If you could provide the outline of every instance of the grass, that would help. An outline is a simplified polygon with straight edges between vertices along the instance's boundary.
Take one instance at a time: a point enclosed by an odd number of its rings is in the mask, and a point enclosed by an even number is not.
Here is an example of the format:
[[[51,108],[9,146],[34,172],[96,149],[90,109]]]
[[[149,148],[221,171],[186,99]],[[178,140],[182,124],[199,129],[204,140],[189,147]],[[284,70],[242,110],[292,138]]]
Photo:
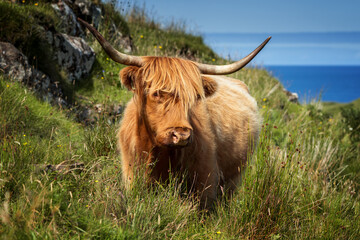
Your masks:
[[[359,166],[359,143],[346,128],[348,123],[341,114],[332,114],[324,111],[324,103],[312,102],[304,106],[288,102],[280,84],[264,70],[246,68],[231,75],[244,81],[257,101],[264,120],[258,146],[248,165],[242,184],[232,196],[220,196],[214,211],[207,213],[198,211],[199,203],[187,194],[181,181],[176,177],[171,177],[168,183],[149,187],[143,182],[140,174],[133,189],[126,191],[122,181],[120,159],[116,149],[116,131],[119,119],[115,123],[109,122],[107,112],[100,113],[96,122],[88,127],[76,122],[73,110],[57,108],[41,101],[30,91],[12,79],[0,75],[0,237],[6,239],[216,239],[360,239]],[[186,41],[193,43],[194,56],[204,62],[217,63],[222,61],[201,45],[201,38],[179,31],[161,28],[148,20],[135,24],[140,20],[124,18],[129,23],[129,30],[135,40],[140,55],[178,55],[174,49],[186,45]],[[111,62],[91,37],[89,41],[97,53],[97,61],[91,74],[85,84],[74,86],[74,98],[78,105],[91,105],[101,103],[105,106],[120,102],[124,104],[133,96],[123,89],[118,78],[118,72],[123,66]],[[45,165],[67,164],[84,163],[82,168],[53,171]],[[176,35],[188,40],[174,40]],[[154,48],[154,44],[163,48]]]

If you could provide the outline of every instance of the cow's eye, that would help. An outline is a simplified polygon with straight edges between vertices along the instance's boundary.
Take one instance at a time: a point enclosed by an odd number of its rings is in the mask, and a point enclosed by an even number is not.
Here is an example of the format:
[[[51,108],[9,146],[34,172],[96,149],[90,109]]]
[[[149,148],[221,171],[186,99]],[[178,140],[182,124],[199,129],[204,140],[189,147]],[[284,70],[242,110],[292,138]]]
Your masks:
[[[152,98],[157,101],[161,100],[162,96],[160,92],[158,91],[154,91],[156,92],[152,93]]]

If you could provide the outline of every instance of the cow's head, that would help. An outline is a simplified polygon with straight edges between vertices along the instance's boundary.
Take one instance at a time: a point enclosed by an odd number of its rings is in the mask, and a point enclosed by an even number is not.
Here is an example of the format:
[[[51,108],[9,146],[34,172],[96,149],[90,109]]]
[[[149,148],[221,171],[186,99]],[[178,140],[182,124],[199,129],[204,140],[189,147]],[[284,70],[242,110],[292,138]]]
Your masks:
[[[245,58],[231,64],[219,66],[203,64],[177,58],[157,57],[143,57],[126,55],[116,50],[99,34],[95,28],[78,18],[81,23],[85,25],[97,39],[109,56],[115,61],[129,66],[121,71],[120,75],[122,82],[129,90],[134,91],[135,97],[139,110],[139,118],[146,126],[146,128],[153,142],[158,145],[165,146],[174,146],[181,147],[185,146],[191,141],[192,135],[192,128],[189,116],[192,108],[206,97],[211,95],[216,91],[217,85],[212,79],[201,74],[225,75],[235,72],[242,68],[254,58],[262,49],[270,39],[270,37]]]
[[[211,95],[216,91],[217,83],[209,77],[202,76],[197,65],[193,62],[177,58],[157,57],[144,57],[142,67],[132,66],[123,69],[120,73],[121,81],[129,90],[134,91],[135,100],[139,108],[139,117],[147,126],[149,134],[153,137],[155,144],[162,146],[177,147],[185,147],[192,139],[192,127],[190,121],[190,114],[191,110],[198,102]]]

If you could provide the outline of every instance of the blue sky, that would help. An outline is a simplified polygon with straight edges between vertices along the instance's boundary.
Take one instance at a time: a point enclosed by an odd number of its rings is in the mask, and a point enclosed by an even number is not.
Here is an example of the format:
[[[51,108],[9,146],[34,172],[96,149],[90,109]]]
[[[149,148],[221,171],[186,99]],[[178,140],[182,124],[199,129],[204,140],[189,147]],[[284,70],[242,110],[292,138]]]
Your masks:
[[[145,7],[147,14],[152,16],[156,22],[167,23],[172,21],[185,23],[188,30],[204,37],[206,43],[223,57],[229,57],[234,60],[244,57],[271,34],[273,38],[265,49],[254,59],[253,63],[261,65],[353,65],[360,66],[360,0],[241,0],[118,0],[120,7],[127,9],[134,4]],[[337,32],[337,35],[331,34],[313,34],[322,33]],[[254,33],[246,37],[242,33]],[[297,35],[293,33],[308,33],[304,35]],[[229,35],[229,33],[237,33],[238,35]],[[280,33],[292,33],[287,35]]]
[[[184,21],[192,29],[200,33],[217,32],[259,33],[300,32],[318,32],[341,31],[360,31],[360,0],[249,0],[186,0],[139,0],[121,1],[123,4],[129,2],[141,5],[145,2],[147,10],[155,15],[155,19],[165,22],[172,19]]]

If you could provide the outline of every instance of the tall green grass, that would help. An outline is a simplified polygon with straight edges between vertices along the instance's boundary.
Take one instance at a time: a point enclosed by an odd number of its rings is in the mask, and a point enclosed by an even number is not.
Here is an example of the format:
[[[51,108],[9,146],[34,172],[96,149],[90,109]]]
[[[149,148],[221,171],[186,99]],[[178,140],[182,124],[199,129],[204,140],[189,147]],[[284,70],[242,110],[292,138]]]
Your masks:
[[[41,103],[29,92],[18,84],[2,79],[1,86],[1,160],[1,187],[2,215],[1,232],[3,236],[14,238],[58,238],[67,239],[81,236],[85,238],[136,239],[189,238],[193,239],[214,238],[226,239],[249,238],[313,238],[356,239],[359,235],[359,198],[352,181],[340,175],[345,166],[339,165],[339,147],[326,132],[325,128],[332,128],[334,123],[327,123],[321,135],[317,123],[312,121],[306,108],[301,108],[294,119],[287,119],[278,113],[276,107],[270,108],[272,99],[263,101],[264,122],[257,149],[249,163],[240,188],[233,196],[221,196],[214,211],[203,215],[198,209],[198,202],[185,194],[178,178],[171,178],[169,184],[146,187],[140,177],[132,190],[126,191],[122,182],[120,160],[115,149],[115,138],[116,126],[105,121],[100,121],[91,127],[82,127],[66,117],[66,112],[53,111],[52,107],[47,104]],[[46,171],[40,165],[64,163],[84,162],[85,167],[79,171],[58,172]]]

